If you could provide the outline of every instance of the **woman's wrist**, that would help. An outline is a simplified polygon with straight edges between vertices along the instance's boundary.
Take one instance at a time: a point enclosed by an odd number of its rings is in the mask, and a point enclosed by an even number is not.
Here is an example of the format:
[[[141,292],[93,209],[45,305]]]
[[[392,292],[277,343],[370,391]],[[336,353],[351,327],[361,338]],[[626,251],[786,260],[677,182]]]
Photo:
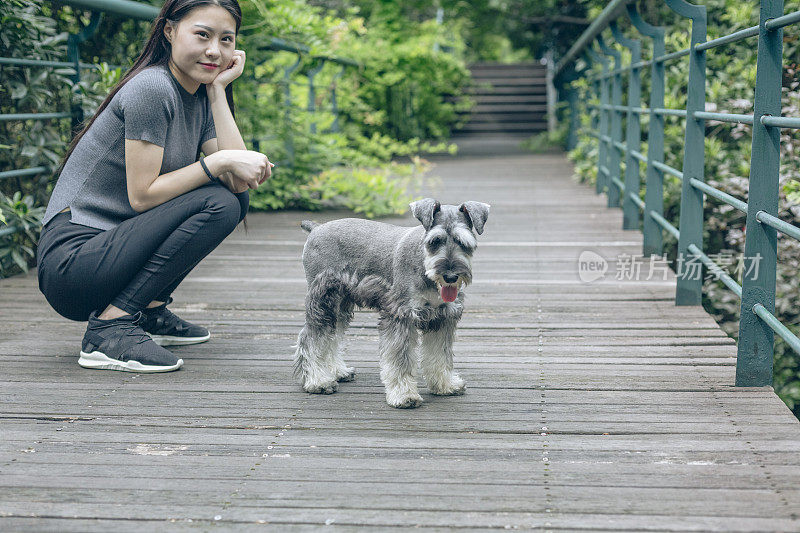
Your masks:
[[[212,102],[219,98],[227,101],[227,95],[226,97],[225,87],[218,84],[211,83],[206,85],[206,93],[208,98]]]
[[[228,165],[228,158],[225,150],[220,150],[209,155],[204,158],[204,162],[213,176],[218,177],[229,170]]]

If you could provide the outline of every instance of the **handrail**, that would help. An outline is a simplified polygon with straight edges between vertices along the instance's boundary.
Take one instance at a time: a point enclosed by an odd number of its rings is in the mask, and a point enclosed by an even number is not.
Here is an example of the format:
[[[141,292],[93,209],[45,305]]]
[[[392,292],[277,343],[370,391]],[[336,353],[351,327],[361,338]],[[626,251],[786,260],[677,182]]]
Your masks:
[[[632,190],[638,192],[640,188],[640,169],[633,153],[641,139],[641,123],[639,114],[634,112],[634,108],[638,108],[641,104],[641,76],[638,68],[630,68],[627,85],[626,112],[626,140],[624,149],[626,169],[624,179],[624,189],[627,193],[622,197],[623,220],[623,229],[633,230],[638,229],[640,221],[640,212],[633,198]],[[631,64],[635,64],[641,61],[641,41],[625,37],[619,29],[615,20],[608,24],[614,39],[629,51]]]
[[[777,218],[779,153],[776,149],[781,128],[800,129],[800,117],[781,117],[782,28],[800,21],[800,11],[783,15],[782,0],[761,0],[760,24],[706,41],[706,7],[681,0],[664,0],[666,6],[682,17],[691,19],[690,48],[668,53],[664,49],[664,29],[644,23],[633,4],[624,7],[634,29],[652,41],[653,59],[643,62],[632,46],[639,41],[624,36],[615,24],[621,15],[618,3],[612,2],[578,40],[556,68],[560,73],[585,48],[590,66],[584,72],[590,88],[599,93],[599,103],[586,103],[586,110],[593,115],[591,137],[598,139],[597,192],[607,190],[609,206],[616,206],[620,193],[624,194],[623,229],[638,229],[639,211],[644,214],[644,254],[663,255],[662,231],[666,231],[678,241],[678,256],[697,258],[741,299],[741,306],[736,378],[736,386],[768,386],[772,380],[772,357],[776,333],[800,354],[800,339],[775,318],[776,231],[800,241],[800,228]],[[753,115],[705,112],[705,51],[758,35],[757,72]],[[706,183],[704,173],[705,120],[750,125],[753,131],[748,198],[745,202]],[[745,258],[763,260],[762,267],[744,272],[741,286],[703,251],[702,239],[704,194],[746,213]],[[664,63],[689,56],[686,109],[664,109]],[[685,119],[683,165],[681,171],[663,163],[663,120],[667,115]],[[682,179],[679,225],[675,228],[663,215],[663,177],[666,173]],[[679,271],[675,298],[677,305],[700,305],[702,296],[702,279],[692,280]],[[648,65],[652,69],[649,107],[641,106],[638,73]],[[615,42],[632,50],[630,60],[623,67],[618,53],[601,36],[606,27],[610,29]],[[638,149],[642,140],[638,121],[642,115],[649,115],[647,152],[644,156]],[[603,57],[590,48],[595,40],[601,53],[616,59],[612,70],[604,59],[601,70],[591,74],[591,65]],[[640,163],[646,164],[645,201],[640,200]],[[625,106],[619,93],[622,74],[629,76]],[[623,113],[627,115],[624,143],[620,125]],[[621,156],[625,158],[625,183],[620,178]],[[632,207],[636,209],[635,227],[628,218]]]
[[[554,70],[554,77],[558,78],[561,74],[566,66],[570,64],[584,49],[588,47],[596,36],[605,29],[609,22],[617,18],[622,12],[625,7],[631,0],[613,0],[593,22],[557,64]]]
[[[140,20],[152,20],[159,14],[160,8],[153,6],[130,0],[60,0],[60,3],[91,11],[110,13]]]

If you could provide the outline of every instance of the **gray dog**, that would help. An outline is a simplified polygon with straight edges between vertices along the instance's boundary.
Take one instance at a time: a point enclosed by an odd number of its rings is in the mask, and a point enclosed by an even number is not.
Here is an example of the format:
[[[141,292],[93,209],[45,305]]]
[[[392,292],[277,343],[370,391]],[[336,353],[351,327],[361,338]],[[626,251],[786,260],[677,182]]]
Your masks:
[[[344,334],[353,316],[354,306],[377,310],[380,316],[378,325],[381,379],[385,386],[387,403],[396,408],[418,407],[422,402],[414,373],[417,365],[415,352],[421,335],[421,367],[430,392],[435,395],[456,395],[465,393],[465,383],[453,370],[453,344],[457,323],[462,314],[464,294],[458,289],[472,282],[471,258],[477,244],[473,229],[481,235],[490,210],[489,204],[469,201],[458,206],[441,204],[430,198],[410,203],[412,213],[423,226],[403,227],[367,220],[348,218],[319,225],[305,220],[300,225],[310,233],[304,247],[303,263],[308,284],[306,300],[306,322],[299,335],[295,355],[295,373],[308,393],[334,393],[338,382],[354,380],[354,369],[346,366],[342,352]]]

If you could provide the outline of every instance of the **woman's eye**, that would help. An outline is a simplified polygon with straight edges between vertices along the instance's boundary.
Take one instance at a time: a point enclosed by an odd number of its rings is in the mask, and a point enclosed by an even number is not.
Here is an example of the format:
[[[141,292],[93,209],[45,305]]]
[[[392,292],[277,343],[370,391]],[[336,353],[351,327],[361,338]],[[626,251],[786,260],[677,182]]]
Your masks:
[[[225,42],[231,43],[233,42],[233,38],[229,36],[227,36],[222,39],[224,40],[228,40]],[[197,33],[197,34],[202,36],[204,37],[208,37],[208,36],[207,32],[205,32],[202,31]]]

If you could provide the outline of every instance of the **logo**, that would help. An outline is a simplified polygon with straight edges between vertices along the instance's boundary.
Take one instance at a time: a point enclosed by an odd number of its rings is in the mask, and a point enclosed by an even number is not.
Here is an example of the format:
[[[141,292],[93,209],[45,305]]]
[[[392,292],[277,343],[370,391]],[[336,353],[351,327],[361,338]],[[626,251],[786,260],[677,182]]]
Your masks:
[[[581,253],[578,259],[578,273],[579,277],[582,282],[589,283],[597,280],[603,278],[608,269],[608,262],[601,256],[594,252],[586,250]]]

